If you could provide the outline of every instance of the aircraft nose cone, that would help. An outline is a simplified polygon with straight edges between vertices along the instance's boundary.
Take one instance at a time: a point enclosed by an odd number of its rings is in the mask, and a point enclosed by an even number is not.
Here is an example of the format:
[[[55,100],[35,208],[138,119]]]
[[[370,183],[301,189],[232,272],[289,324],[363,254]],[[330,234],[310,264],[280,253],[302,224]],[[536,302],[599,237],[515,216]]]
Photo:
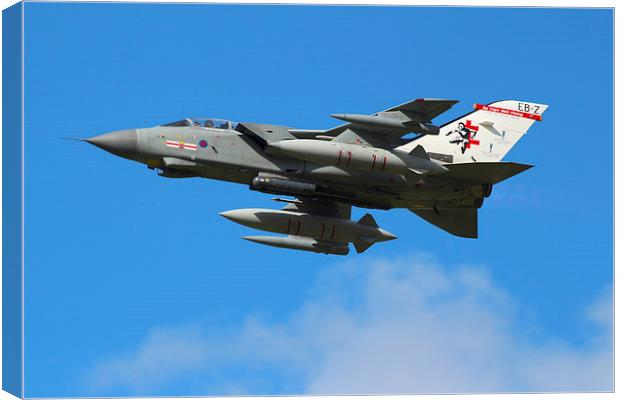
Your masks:
[[[87,142],[102,149],[118,156],[130,159],[134,159],[137,152],[137,132],[135,129],[116,131],[86,139]]]

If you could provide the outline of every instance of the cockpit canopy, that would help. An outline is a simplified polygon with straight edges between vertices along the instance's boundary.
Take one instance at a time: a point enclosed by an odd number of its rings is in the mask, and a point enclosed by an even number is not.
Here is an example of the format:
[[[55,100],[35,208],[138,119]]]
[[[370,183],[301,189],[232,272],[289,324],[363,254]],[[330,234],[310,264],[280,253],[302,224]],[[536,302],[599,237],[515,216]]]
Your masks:
[[[183,120],[165,124],[161,126],[174,127],[187,127],[192,126],[202,128],[211,128],[228,130],[230,129],[234,129],[237,124],[231,121],[226,120],[222,119],[210,118],[188,118]]]

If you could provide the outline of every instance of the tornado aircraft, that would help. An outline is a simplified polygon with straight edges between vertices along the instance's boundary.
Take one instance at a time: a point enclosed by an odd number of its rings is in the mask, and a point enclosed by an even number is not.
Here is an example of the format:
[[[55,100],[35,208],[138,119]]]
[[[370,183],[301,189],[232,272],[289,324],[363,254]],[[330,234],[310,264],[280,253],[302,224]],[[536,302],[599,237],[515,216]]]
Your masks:
[[[248,185],[250,190],[277,195],[274,200],[285,204],[282,209],[263,209],[251,208],[226,211],[219,214],[232,221],[258,230],[279,234],[247,236],[243,238],[264,245],[329,254],[347,255],[350,243],[360,254],[375,243],[397,239],[394,234],[380,227],[371,214],[366,214],[358,221],[351,220],[351,208],[382,209],[404,208],[450,234],[466,238],[478,238],[478,210],[491,193],[493,186],[533,166],[501,160],[536,121],[540,121],[547,105],[523,101],[509,100],[473,105],[473,111],[439,126],[432,120],[449,109],[458,101],[432,98],[420,98],[370,115],[356,114],[333,114],[342,124],[326,130],[297,129],[285,126],[207,118],[189,118],[153,127],[115,131],[83,140],[115,155],[144,164],[164,178],[209,178]]]

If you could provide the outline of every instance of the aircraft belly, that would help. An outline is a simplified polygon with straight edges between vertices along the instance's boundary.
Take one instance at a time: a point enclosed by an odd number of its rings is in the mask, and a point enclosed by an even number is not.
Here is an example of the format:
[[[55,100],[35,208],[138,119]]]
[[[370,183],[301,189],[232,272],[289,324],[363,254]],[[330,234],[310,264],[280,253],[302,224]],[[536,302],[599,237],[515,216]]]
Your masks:
[[[231,182],[245,184],[249,184],[256,173],[255,171],[249,170],[240,171],[238,167],[218,165],[216,166],[202,166],[198,167],[196,173],[201,177],[209,179],[221,180]]]
[[[444,208],[460,208],[477,207],[481,204],[481,200],[484,196],[481,187],[443,186],[434,188],[408,188],[408,190],[402,192],[401,197],[393,199],[394,207],[415,209],[420,208],[424,209],[441,207]]]

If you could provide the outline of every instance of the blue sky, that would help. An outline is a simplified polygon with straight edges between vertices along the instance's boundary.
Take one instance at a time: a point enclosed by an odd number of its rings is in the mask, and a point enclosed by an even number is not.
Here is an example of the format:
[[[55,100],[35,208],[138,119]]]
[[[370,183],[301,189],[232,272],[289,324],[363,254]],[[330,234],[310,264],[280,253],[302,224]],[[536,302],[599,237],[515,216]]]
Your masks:
[[[256,394],[355,392],[610,390],[611,377],[608,311],[612,278],[612,22],[612,10],[378,7],[261,6],[26,3],[25,137],[25,269],[25,396]],[[480,213],[480,240],[453,238],[404,210],[372,211],[379,224],[400,237],[347,259],[264,247],[239,239],[253,231],[218,217],[220,211],[253,207],[277,207],[269,195],[252,192],[242,185],[206,180],[166,180],[143,167],[84,144],[64,141],[60,137],[86,137],[118,129],[152,126],[189,116],[209,116],[314,129],[336,126],[329,113],[370,113],[418,97],[454,98],[462,101],[438,123],[470,111],[472,104],[509,98],[550,104],[542,123],[536,123],[506,159],[536,165],[533,169],[496,187]],[[490,381],[478,380],[466,372],[509,360],[512,367]],[[381,358],[428,347],[435,368],[417,369],[415,353],[407,360]],[[388,370],[408,372],[400,381],[396,372],[384,378],[350,367],[377,361]],[[442,385],[415,385],[444,376]],[[392,339],[391,334],[399,330],[413,334]],[[371,375],[367,388],[354,385]]]

